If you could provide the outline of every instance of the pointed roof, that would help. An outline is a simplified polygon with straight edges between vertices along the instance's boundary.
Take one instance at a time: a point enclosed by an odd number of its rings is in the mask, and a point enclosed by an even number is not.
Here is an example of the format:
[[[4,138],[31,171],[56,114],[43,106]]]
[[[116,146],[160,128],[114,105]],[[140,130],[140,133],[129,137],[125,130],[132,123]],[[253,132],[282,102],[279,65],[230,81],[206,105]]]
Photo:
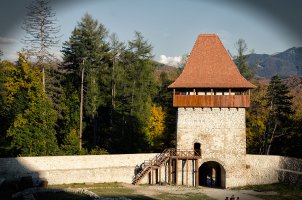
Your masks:
[[[190,55],[183,71],[179,77],[168,87],[171,88],[244,88],[246,89],[255,88],[255,86],[245,79],[240,73],[237,67],[224,47],[218,36],[215,34],[200,34],[197,39]]]

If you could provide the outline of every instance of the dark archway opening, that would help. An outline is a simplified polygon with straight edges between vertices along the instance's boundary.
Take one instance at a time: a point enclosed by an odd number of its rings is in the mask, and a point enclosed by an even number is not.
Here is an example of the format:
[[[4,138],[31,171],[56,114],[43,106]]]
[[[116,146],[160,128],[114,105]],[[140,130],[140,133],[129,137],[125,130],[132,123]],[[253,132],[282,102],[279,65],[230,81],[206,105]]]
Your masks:
[[[209,187],[225,188],[225,171],[223,167],[219,163],[212,161],[208,161],[210,162],[206,162],[199,167],[199,185]]]

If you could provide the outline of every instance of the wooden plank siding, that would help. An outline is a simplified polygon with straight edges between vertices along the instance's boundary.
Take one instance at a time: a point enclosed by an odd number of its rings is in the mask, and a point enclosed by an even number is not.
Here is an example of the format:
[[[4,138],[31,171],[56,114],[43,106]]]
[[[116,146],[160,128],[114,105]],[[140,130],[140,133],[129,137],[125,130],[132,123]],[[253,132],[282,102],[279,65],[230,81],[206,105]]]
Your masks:
[[[249,95],[174,95],[173,98],[173,106],[176,107],[209,107],[228,108],[246,108],[250,106],[250,99]]]

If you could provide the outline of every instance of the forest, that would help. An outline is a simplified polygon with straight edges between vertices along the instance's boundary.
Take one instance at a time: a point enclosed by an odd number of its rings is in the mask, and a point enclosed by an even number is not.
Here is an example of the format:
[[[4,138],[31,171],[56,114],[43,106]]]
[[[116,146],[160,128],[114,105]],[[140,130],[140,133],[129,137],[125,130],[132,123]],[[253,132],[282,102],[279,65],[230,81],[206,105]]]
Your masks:
[[[140,32],[134,32],[133,38],[126,42],[119,41],[117,34],[109,32],[104,25],[100,23],[88,14],[84,15],[72,32],[68,40],[63,43],[61,50],[63,57],[62,61],[57,60],[48,51],[57,41],[56,36],[51,37],[59,32],[51,19],[52,14],[49,10],[44,14],[49,21],[45,29],[49,33],[44,38],[26,37],[25,43],[32,45],[19,51],[19,59],[15,62],[0,60],[0,157],[25,156],[103,154],[154,152],[160,152],[166,148],[175,147],[177,109],[172,107],[172,92],[168,90],[168,85],[172,83],[181,72],[185,62],[185,56],[181,67],[168,70],[153,60],[152,46]],[[247,111],[247,153],[283,155],[297,157],[301,157],[302,131],[302,110],[301,97],[293,92],[289,86],[289,79],[282,79],[278,76],[274,76],[269,80],[258,79],[253,72],[253,67],[247,65],[245,52],[247,47],[243,39],[237,41],[238,55],[234,56],[234,61],[241,73],[245,77],[258,87],[251,92],[251,106]],[[38,21],[31,12],[24,28],[32,36],[42,29],[33,29],[32,24],[38,25]]]

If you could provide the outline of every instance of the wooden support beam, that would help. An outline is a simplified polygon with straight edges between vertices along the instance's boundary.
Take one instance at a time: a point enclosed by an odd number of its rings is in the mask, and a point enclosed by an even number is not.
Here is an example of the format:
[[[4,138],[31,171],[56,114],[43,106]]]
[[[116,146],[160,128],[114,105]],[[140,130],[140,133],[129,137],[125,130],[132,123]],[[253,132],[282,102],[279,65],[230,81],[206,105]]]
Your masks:
[[[161,184],[161,165],[158,170],[158,174],[159,172],[158,176],[159,178],[158,183]]]
[[[188,159],[186,159],[186,184],[188,187],[188,174],[189,176],[188,171]]]
[[[199,169],[198,168],[198,159],[196,159],[195,162],[195,184],[196,188],[198,188],[199,182],[199,181],[198,178],[199,180],[198,173]]]
[[[151,167],[151,183],[153,186],[154,182],[154,173],[153,175],[154,171]]]
[[[172,179],[171,181],[172,177],[171,178],[172,174],[172,160],[170,157],[169,161],[169,165],[168,174],[168,181],[171,186],[171,183]]]
[[[176,158],[175,161],[175,185],[179,184],[178,183],[178,158]]]

